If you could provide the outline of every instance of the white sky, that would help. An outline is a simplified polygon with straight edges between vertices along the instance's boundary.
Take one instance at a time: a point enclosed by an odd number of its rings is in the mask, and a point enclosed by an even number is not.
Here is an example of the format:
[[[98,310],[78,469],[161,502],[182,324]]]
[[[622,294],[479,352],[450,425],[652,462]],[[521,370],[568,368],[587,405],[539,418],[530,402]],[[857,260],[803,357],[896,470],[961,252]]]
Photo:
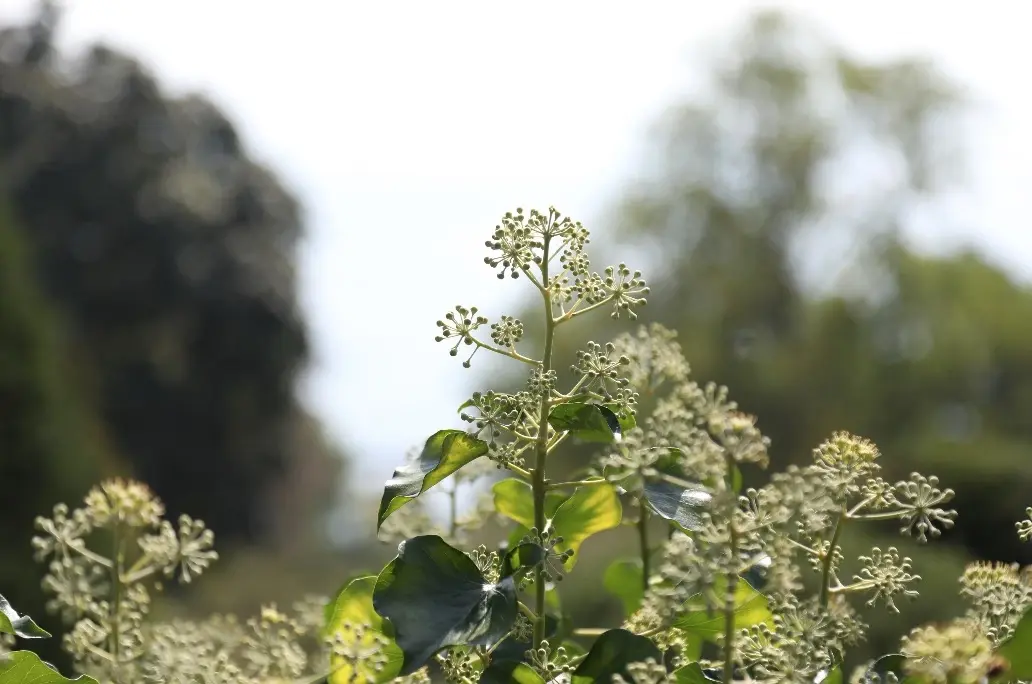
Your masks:
[[[442,0],[434,2],[350,2],[346,0],[67,0],[61,42],[73,48],[100,37],[144,60],[172,92],[205,92],[235,120],[255,155],[273,166],[307,206],[309,235],[303,249],[303,295],[314,337],[316,358],[304,395],[341,443],[358,458],[358,487],[378,490],[406,450],[440,427],[456,427],[455,408],[470,391],[459,362],[433,341],[435,321],[457,303],[478,305],[492,318],[515,293],[482,263],[484,241],[504,210],[552,204],[590,226],[611,204],[622,181],[633,176],[647,127],[677,96],[694,72],[688,51],[727,32],[763,3],[727,0],[672,0],[668,2],[523,1],[503,12],[501,3]],[[976,133],[974,187],[962,213],[979,219],[964,235],[1024,279],[1032,280],[1032,128],[1032,98],[1027,71],[1032,52],[1022,5],[1001,0],[945,3],[926,0],[846,2],[798,0],[778,5],[802,10],[861,56],[885,58],[916,50],[938,59],[950,74],[970,86],[987,108]],[[34,0],[0,0],[0,21],[28,16]],[[955,244],[955,236],[930,227],[914,238],[929,249]],[[561,104],[547,109],[525,104],[525,95],[547,96]]]

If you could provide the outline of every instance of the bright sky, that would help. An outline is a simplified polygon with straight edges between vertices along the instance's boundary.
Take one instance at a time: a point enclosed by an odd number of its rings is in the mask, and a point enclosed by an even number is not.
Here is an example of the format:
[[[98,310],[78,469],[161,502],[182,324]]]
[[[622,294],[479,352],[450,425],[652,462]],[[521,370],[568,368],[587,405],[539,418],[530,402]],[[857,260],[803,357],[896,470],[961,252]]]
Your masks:
[[[67,0],[61,41],[74,49],[100,37],[144,60],[172,92],[202,91],[235,119],[255,155],[277,169],[307,206],[309,235],[303,249],[303,292],[317,355],[304,395],[344,446],[359,459],[357,484],[368,492],[380,488],[407,449],[441,427],[456,427],[455,408],[471,391],[458,361],[433,342],[434,322],[457,303],[474,304],[494,318],[518,294],[483,265],[483,243],[502,213],[517,206],[556,207],[591,226],[610,206],[622,182],[634,175],[646,129],[693,77],[689,51],[731,29],[761,3],[740,0],[645,2],[529,1],[508,5],[471,1],[404,2],[189,0]],[[1032,95],[1027,74],[1032,48],[1020,3],[992,0],[945,3],[930,0],[838,2],[800,0],[779,5],[803,11],[859,55],[880,58],[918,51],[938,59],[949,73],[971,87],[986,109],[977,130],[973,197],[965,201],[962,215],[979,217],[964,235],[1024,279],[1032,281]],[[955,236],[929,227],[913,237],[928,249],[955,244]],[[0,0],[0,20],[27,17],[34,0]],[[527,102],[537,96],[557,104],[544,108]]]

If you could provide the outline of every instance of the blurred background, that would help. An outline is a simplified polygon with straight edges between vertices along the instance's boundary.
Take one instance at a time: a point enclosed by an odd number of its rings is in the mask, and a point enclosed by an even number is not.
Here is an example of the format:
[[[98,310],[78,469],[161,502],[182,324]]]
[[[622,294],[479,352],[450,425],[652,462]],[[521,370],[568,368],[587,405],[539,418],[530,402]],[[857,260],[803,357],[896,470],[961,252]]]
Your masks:
[[[894,619],[875,612],[869,652],[892,651],[900,632],[918,622],[950,616],[962,564],[976,558],[1029,562],[1012,526],[1032,500],[1032,128],[1026,69],[1032,50],[1014,6],[998,3],[645,2],[636,4],[526,3],[507,11],[471,2],[387,4],[173,0],[0,0],[0,484],[0,590],[28,613],[43,615],[40,572],[28,555],[33,519],[60,500],[73,504],[102,476],[131,474],[152,486],[174,515],[188,511],[213,527],[223,559],[212,573],[164,608],[171,612],[255,611],[261,602],[331,592],[356,571],[374,570],[395,551],[371,535],[381,486],[408,450],[438,428],[459,426],[454,408],[474,390],[510,381],[502,364],[476,363],[468,372],[433,342],[434,321],[457,303],[478,305],[486,315],[521,314],[531,293],[484,268],[482,246],[501,214],[516,207],[557,207],[592,228],[595,264],[624,260],[644,271],[653,292],[643,318],[677,329],[697,380],[724,383],[773,440],[774,469],[809,459],[810,450],[837,428],[869,436],[881,446],[888,478],[919,470],[958,490],[959,524],[940,542],[920,550],[885,528],[850,537],[852,548],[896,545],[912,556],[923,579],[922,597]],[[567,601],[583,621],[618,620],[619,604],[599,591],[610,543],[589,540]],[[582,325],[561,353],[623,328]]]

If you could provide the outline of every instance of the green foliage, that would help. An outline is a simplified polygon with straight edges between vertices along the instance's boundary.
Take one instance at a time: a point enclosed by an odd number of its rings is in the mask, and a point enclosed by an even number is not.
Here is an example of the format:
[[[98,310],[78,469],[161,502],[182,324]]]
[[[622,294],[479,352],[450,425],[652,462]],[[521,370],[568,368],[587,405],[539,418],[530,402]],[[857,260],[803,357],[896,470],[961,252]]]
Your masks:
[[[593,442],[610,443],[620,437],[622,429],[617,415],[606,406],[581,402],[560,403],[549,411],[548,422],[552,427],[561,432],[566,432],[584,442]]]
[[[604,587],[612,594],[621,600],[626,615],[631,615],[639,608],[644,594],[643,582],[644,578],[643,564],[641,558],[616,559],[606,568],[603,578]]]
[[[610,681],[615,675],[628,676],[628,665],[649,660],[657,662],[662,660],[662,654],[654,642],[647,638],[622,629],[613,629],[604,633],[596,640],[591,649],[574,672],[572,680],[575,684],[585,684],[589,682]]]
[[[557,507],[550,522],[550,526],[560,540],[555,549],[572,554],[566,564],[568,569],[572,568],[581,545],[589,536],[617,527],[622,519],[622,511],[620,502],[614,487],[606,483],[602,483],[579,487]]]
[[[50,638],[51,634],[41,628],[28,615],[19,615],[6,598],[0,595],[0,633],[12,635],[24,638]]]
[[[471,559],[436,536],[423,536],[404,541],[397,557],[387,565],[377,578],[372,600],[376,612],[392,623],[395,641],[404,655],[400,674],[408,675],[422,667],[442,648],[459,645],[490,646],[507,636],[511,630],[517,614],[515,585],[511,576],[494,581],[483,573]]]
[[[0,684],[25,684],[29,682],[33,684],[68,684],[73,681],[82,684],[98,684],[96,680],[86,675],[82,675],[74,679],[64,677],[49,665],[43,662],[35,653],[27,651],[16,651],[0,658]]]
[[[378,528],[388,516],[465,465],[487,453],[489,447],[486,443],[459,430],[442,430],[429,437],[417,460],[406,464],[395,470],[393,477],[385,488],[378,515]]]
[[[714,606],[719,604],[726,593],[727,581],[722,577],[718,577],[709,596],[694,596],[681,605],[678,617],[672,621],[671,626],[687,633],[697,635],[708,640],[717,640],[724,635],[726,628],[726,611],[714,611]],[[732,610],[734,629],[739,630],[751,628],[761,624],[773,628],[773,616],[768,607],[767,597],[755,590],[743,579],[739,579],[735,586]]]
[[[375,611],[373,604],[373,593],[377,580],[375,576],[356,578],[348,583],[332,602],[328,603],[324,633],[336,646],[330,660],[330,684],[346,684],[357,681],[379,682],[392,680],[400,673],[404,659],[404,654],[393,638],[391,625]]]

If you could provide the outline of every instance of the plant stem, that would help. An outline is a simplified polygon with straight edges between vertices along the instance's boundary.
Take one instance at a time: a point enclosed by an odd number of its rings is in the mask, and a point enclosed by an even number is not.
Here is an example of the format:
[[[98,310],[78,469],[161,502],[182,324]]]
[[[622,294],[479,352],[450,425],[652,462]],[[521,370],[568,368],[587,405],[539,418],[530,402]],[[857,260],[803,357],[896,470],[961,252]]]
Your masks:
[[[728,521],[729,539],[729,553],[730,561],[726,579],[727,584],[725,598],[724,615],[725,619],[723,647],[724,651],[723,684],[731,684],[733,680],[733,669],[735,657],[734,641],[735,631],[735,617],[737,586],[739,581],[738,560],[738,532],[736,524],[737,498],[734,492],[728,489],[729,499]],[[726,455],[727,471],[727,482],[732,482],[736,465],[732,454],[728,451]]]
[[[120,640],[121,642],[120,623],[121,594],[124,560],[122,539],[120,533],[120,522],[116,519],[112,524],[113,563],[111,568],[113,597],[112,604],[112,618],[110,642],[111,646],[110,651],[115,666],[114,671],[115,676],[121,677]]]
[[[574,487],[598,485],[606,483],[604,477],[584,480],[561,482],[549,482],[546,487],[550,490],[562,489]]]
[[[543,393],[541,397],[536,445],[536,460],[532,480],[535,526],[540,534],[544,533],[546,525],[545,508],[545,501],[548,485],[546,477],[546,464],[548,449],[548,415],[550,407],[550,401],[547,393]],[[549,249],[550,235],[546,232],[543,238],[541,272],[543,287],[539,287],[543,296],[545,327],[545,340],[540,372],[545,375],[551,371],[555,324],[551,299],[548,289],[549,279]],[[546,598],[545,575],[543,564],[539,564],[535,571],[535,588],[536,592],[533,648],[538,648],[545,637],[545,608]]]
[[[455,543],[456,534],[458,529],[458,517],[457,513],[458,499],[458,483],[453,481],[451,489],[449,493],[449,536],[452,543]]]
[[[639,500],[639,517],[637,523],[642,564],[642,586],[643,592],[647,592],[649,587],[649,579],[651,574],[650,565],[650,553],[648,527],[650,513],[643,503]]]
[[[843,524],[848,514],[844,507],[836,521],[830,544],[822,563],[822,580],[820,596],[820,605],[825,608],[827,607],[829,602],[833,560],[835,551],[844,525]]]

